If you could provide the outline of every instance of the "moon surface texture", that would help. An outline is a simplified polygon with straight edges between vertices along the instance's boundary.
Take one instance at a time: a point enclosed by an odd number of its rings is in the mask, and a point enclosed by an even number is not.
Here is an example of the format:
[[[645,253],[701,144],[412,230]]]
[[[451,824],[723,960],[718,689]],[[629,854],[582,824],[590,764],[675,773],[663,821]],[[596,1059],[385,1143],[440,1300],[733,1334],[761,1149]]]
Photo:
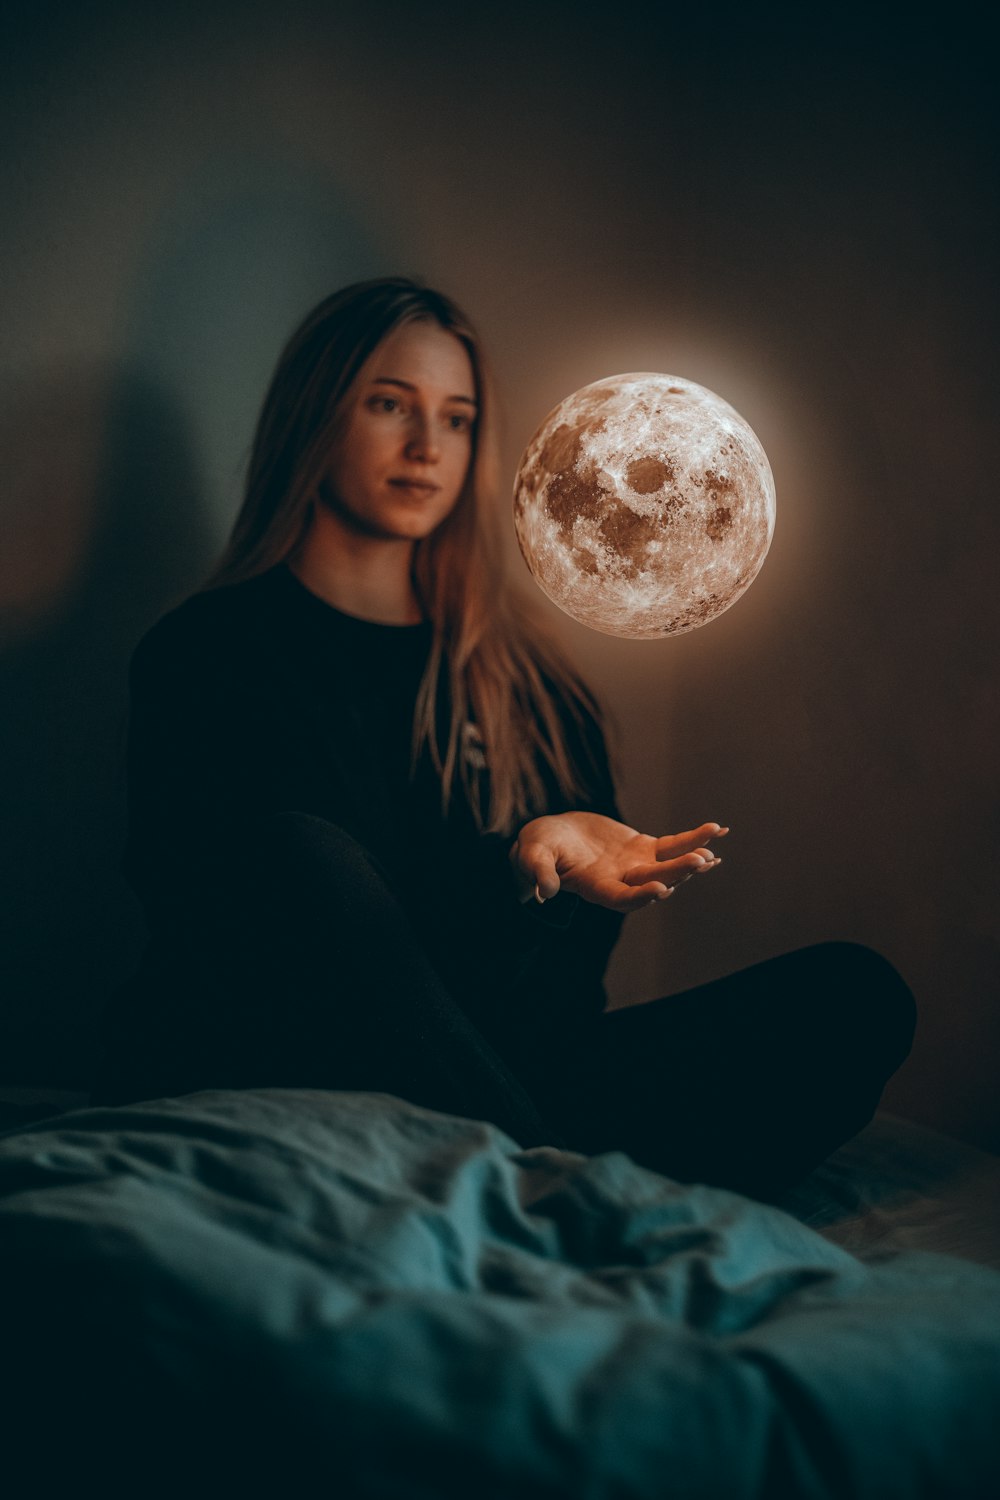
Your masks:
[[[554,409],[528,443],[518,468],[514,493],[514,522],[518,543],[535,581],[553,602],[577,621],[607,635],[653,639],[694,630],[715,618],[741,597],[761,568],[773,535],[775,512],[774,480],[762,445],[747,422],[721,397],[687,379],[655,373],[631,373],[599,380],[570,395]]]

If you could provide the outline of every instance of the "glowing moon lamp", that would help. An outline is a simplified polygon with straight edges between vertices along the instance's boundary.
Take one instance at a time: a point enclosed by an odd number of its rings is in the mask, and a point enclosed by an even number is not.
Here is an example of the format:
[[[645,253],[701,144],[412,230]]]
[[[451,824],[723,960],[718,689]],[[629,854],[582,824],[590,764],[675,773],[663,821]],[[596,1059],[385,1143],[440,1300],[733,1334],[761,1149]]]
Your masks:
[[[734,604],[758,574],[773,538],[776,490],[764,448],[747,422],[721,397],[685,378],[655,373],[631,373],[596,381],[564,399],[549,415],[526,446],[514,485],[514,523],[519,546],[536,583],[559,608],[589,628],[619,637],[654,638],[689,632],[707,623]]]

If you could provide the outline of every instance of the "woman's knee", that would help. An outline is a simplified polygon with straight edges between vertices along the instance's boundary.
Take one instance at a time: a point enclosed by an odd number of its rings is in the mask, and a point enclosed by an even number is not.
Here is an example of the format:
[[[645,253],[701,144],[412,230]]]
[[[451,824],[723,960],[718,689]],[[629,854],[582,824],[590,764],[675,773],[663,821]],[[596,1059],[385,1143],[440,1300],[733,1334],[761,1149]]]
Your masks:
[[[317,815],[289,810],[268,814],[257,818],[247,829],[246,846],[257,863],[272,869],[304,862],[311,864],[319,862],[333,868],[341,866],[355,869],[367,866],[377,868],[369,850],[340,824]]]
[[[844,941],[832,941],[818,945],[813,951],[817,971],[822,974],[833,1008],[843,1018],[853,1011],[859,1029],[871,1040],[880,1039],[887,1055],[897,1067],[909,1053],[915,1032],[917,1013],[914,997],[909,987],[893,964],[879,952],[863,944]]]
[[[243,850],[246,865],[238,877],[244,885],[251,886],[259,898],[285,905],[304,902],[309,908],[330,913],[335,908],[356,908],[373,900],[380,905],[393,895],[387,876],[366,846],[341,825],[318,815],[289,810],[261,816],[244,830]]]
[[[249,840],[253,845],[270,853],[298,852],[318,848],[325,850],[338,849],[352,855],[366,855],[363,845],[338,823],[317,815],[293,810],[286,810],[260,815],[252,821],[248,830]]]

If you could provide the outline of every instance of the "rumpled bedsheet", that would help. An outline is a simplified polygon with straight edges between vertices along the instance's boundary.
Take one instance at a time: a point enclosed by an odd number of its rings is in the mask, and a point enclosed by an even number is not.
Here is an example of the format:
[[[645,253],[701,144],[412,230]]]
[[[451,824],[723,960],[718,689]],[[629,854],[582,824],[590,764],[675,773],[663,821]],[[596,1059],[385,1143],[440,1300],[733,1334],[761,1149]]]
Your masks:
[[[865,1264],[782,1212],[714,1188],[679,1185],[614,1152],[589,1158],[553,1148],[524,1149],[493,1126],[423,1110],[388,1095],[272,1090],[208,1093],[128,1107],[83,1110],[0,1137],[0,1327],[12,1390],[2,1409],[4,1472],[26,1463],[37,1491],[69,1481],[107,1493],[247,1494],[307,1482],[309,1495],[439,1500],[443,1496],[630,1500],[634,1497],[796,1497],[994,1497],[1000,1493],[1000,1273],[944,1256],[911,1250]]]

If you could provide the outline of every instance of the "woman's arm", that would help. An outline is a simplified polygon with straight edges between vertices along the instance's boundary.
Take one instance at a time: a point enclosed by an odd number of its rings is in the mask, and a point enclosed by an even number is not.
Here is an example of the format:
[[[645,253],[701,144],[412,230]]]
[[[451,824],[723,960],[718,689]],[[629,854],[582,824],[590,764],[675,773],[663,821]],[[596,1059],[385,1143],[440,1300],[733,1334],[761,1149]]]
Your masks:
[[[195,596],[155,625],[136,649],[131,665],[128,747],[128,834],[123,868],[142,901],[151,928],[214,917],[224,909],[234,861],[267,814],[292,809],[343,821],[352,784],[340,765],[336,747],[319,742],[290,685],[288,667],[269,647],[258,607],[233,588]]]
[[[241,663],[233,658],[208,612],[188,605],[156,624],[135,650],[129,672],[129,720],[127,762],[128,826],[124,870],[140,898],[153,928],[189,906],[194,891],[204,900],[218,874],[211,865],[233,835],[241,811],[248,811],[253,799],[252,785],[262,746],[261,726],[252,698],[247,695]]]

